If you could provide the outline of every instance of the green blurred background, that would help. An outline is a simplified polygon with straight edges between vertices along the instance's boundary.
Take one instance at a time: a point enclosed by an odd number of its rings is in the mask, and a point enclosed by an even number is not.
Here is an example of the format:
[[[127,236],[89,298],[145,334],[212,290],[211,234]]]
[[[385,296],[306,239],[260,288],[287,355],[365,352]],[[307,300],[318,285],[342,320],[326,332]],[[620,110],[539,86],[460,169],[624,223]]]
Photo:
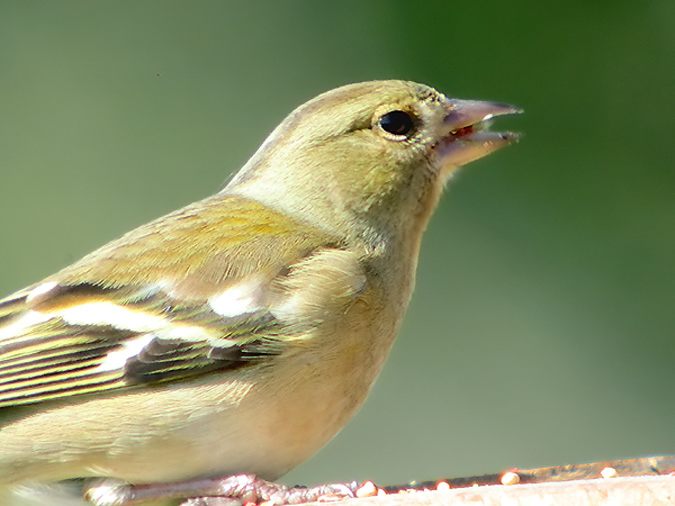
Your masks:
[[[415,296],[396,347],[365,408],[324,451],[286,477],[290,483],[368,477],[384,483],[495,471],[510,466],[534,466],[675,452],[675,13],[674,0],[544,2],[540,0],[461,2],[351,1],[332,2],[116,1],[0,2],[0,221],[2,232],[0,291],[6,293],[31,283],[133,227],[217,190],[291,108],[320,92],[353,81],[399,77],[428,83],[453,96],[514,102],[527,110],[524,116],[498,122],[501,127],[524,131],[524,142],[465,168],[452,184],[425,238]]]

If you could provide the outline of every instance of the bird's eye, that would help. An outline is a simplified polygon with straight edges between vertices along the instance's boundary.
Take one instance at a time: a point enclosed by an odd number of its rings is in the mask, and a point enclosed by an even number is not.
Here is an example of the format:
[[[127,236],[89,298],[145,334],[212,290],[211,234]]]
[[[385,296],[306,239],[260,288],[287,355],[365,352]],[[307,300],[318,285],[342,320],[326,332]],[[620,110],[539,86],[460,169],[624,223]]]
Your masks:
[[[379,120],[380,127],[387,133],[398,136],[408,136],[413,132],[415,125],[413,117],[407,112],[399,110],[394,110],[383,115]]]

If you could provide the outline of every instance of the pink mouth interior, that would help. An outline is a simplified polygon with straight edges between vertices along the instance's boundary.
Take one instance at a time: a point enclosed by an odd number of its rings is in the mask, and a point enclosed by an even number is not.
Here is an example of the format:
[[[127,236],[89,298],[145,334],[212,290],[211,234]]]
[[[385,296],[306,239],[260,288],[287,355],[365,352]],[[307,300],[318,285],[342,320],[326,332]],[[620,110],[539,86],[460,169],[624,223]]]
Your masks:
[[[451,133],[451,137],[454,138],[460,138],[467,135],[471,134],[474,130],[474,126],[473,125],[469,125],[469,126],[464,127],[457,130]]]

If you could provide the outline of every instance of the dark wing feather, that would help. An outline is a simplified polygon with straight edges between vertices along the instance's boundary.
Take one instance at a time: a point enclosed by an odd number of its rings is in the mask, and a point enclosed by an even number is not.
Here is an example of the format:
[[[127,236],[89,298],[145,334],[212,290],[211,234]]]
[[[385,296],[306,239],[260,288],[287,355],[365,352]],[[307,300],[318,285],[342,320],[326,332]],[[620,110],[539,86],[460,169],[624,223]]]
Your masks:
[[[187,318],[191,324],[203,327],[208,337],[196,338],[191,334],[183,337],[174,330],[171,338],[162,338],[162,330],[142,332],[116,328],[110,325],[74,325],[57,316],[29,325],[12,335],[0,339],[0,408],[46,401],[62,397],[195,377],[208,372],[229,370],[254,363],[279,352],[281,344],[273,338],[278,332],[279,323],[269,312],[261,311],[240,317],[227,319],[213,313],[207,304],[174,304],[162,291],[131,291],[127,289],[106,289],[89,286],[59,287],[52,295],[32,305],[14,298],[0,302],[0,312],[16,322],[30,311],[55,312],[72,304],[102,299],[116,301],[122,306],[142,311],[158,311],[170,322],[184,322]],[[118,364],[108,367],[103,366],[115,353],[122,354]],[[141,338],[143,345],[126,353],[125,349]]]

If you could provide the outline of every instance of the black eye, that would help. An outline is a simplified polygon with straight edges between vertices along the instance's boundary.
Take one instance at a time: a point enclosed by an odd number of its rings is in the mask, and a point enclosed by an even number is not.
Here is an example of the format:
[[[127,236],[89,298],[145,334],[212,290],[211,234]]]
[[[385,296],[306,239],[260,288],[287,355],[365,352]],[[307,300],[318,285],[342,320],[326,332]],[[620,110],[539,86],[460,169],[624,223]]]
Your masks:
[[[399,136],[406,136],[412,132],[414,128],[414,121],[409,113],[400,110],[396,110],[385,114],[380,118],[379,123],[383,130],[391,134]]]

